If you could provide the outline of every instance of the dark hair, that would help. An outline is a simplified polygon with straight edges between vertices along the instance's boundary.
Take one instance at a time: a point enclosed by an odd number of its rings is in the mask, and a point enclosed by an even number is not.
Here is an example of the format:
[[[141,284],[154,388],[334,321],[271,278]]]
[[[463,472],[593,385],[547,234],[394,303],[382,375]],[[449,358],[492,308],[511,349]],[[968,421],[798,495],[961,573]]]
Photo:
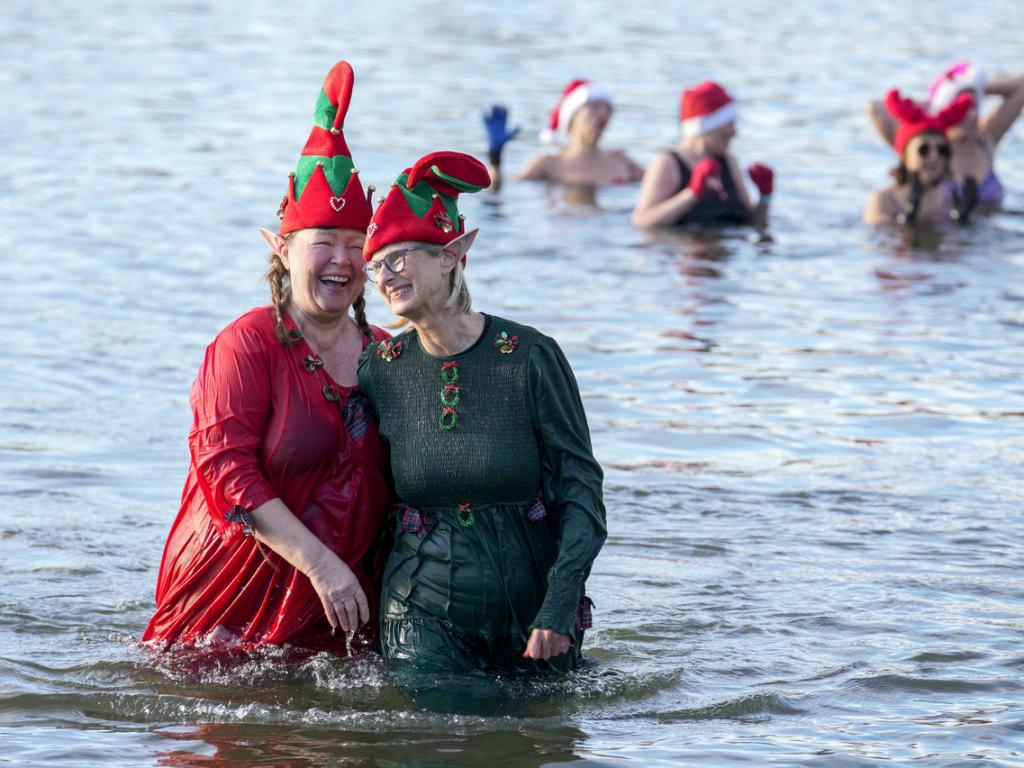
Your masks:
[[[264,276],[269,284],[274,313],[276,336],[281,343],[286,345],[294,343],[289,339],[282,315],[283,309],[289,298],[291,291],[288,271],[280,257],[276,252],[271,252],[269,259],[271,264]],[[362,333],[372,340],[373,335],[365,314],[365,296],[361,292],[352,303],[353,314],[356,323]],[[281,237],[288,243],[293,233],[289,233]]]

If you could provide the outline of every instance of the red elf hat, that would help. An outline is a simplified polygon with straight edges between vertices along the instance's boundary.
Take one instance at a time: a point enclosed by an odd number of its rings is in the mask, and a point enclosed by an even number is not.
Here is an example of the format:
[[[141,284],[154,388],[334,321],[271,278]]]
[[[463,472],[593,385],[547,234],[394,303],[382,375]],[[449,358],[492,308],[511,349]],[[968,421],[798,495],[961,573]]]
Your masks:
[[[363,254],[366,261],[383,248],[396,242],[415,241],[445,245],[465,233],[464,218],[458,211],[457,200],[459,193],[474,193],[490,185],[491,179],[486,167],[478,160],[467,154],[451,151],[439,151],[424,156],[410,169],[403,171],[392,185],[388,195],[374,212],[368,228]]]
[[[888,111],[900,124],[894,139],[894,148],[901,156],[908,142],[919,134],[930,132],[945,135],[947,129],[963,120],[973,103],[973,97],[967,94],[961,94],[949,105],[934,115],[929,115],[925,109],[913,100],[901,97],[897,89],[888,91],[885,102]]]
[[[303,149],[295,172],[289,174],[288,190],[277,213],[281,220],[280,235],[311,227],[336,227],[365,231],[372,213],[369,202],[363,190],[342,130],[351,97],[354,76],[351,66],[345,61],[338,61],[326,76],[314,111],[314,125]]]
[[[709,132],[736,120],[738,116],[734,100],[721,86],[709,79],[690,89],[683,90],[680,108],[681,129],[683,137],[690,137]]]

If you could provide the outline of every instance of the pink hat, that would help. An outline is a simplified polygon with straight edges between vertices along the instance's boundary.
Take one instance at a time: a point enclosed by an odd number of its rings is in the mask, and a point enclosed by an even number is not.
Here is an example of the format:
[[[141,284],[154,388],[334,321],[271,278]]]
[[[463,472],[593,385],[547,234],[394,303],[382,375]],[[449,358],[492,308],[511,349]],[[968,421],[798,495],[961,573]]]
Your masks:
[[[712,81],[705,81],[691,89],[683,90],[680,113],[682,136],[690,137],[709,132],[736,120],[738,116],[734,100],[721,86]]]
[[[957,95],[964,91],[970,90],[974,91],[976,106],[980,104],[984,95],[985,74],[969,62],[960,61],[940,76],[931,86],[928,93],[928,108],[934,115],[953,102]]]
[[[591,81],[578,79],[572,81],[564,91],[550,118],[548,127],[540,135],[541,141],[548,144],[553,144],[568,137],[569,126],[573,117],[585,105],[594,101],[605,101],[614,108],[614,103],[611,93],[600,85]]]

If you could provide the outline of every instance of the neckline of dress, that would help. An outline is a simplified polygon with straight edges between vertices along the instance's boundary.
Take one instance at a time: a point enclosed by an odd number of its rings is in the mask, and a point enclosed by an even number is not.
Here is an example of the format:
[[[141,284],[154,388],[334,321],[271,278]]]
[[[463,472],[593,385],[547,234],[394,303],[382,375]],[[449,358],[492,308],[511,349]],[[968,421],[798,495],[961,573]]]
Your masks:
[[[420,351],[426,358],[441,362],[456,360],[466,357],[478,349],[487,337],[493,322],[493,317],[487,313],[481,312],[485,320],[484,326],[479,336],[467,349],[453,355],[439,356],[433,355],[426,351],[421,342],[418,331],[414,331],[416,344]]]

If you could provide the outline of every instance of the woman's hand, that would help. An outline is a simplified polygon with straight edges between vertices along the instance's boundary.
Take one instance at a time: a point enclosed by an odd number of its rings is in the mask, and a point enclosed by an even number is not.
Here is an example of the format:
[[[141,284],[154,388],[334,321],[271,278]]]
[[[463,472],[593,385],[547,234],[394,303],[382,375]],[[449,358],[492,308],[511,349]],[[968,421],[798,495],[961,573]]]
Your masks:
[[[546,660],[552,657],[560,655],[568,651],[571,646],[571,638],[549,629],[533,629],[523,656],[537,660]]]
[[[339,627],[348,633],[354,632],[359,626],[368,622],[370,618],[369,608],[366,596],[355,575],[346,563],[329,550],[325,550],[307,574],[322,603],[326,617],[333,628]]]
[[[759,163],[755,163],[748,167],[748,174],[762,197],[769,197],[773,191],[774,171],[769,167]]]
[[[688,187],[697,198],[703,198],[709,191],[713,191],[722,199],[727,199],[727,194],[722,186],[721,177],[722,169],[721,164],[717,159],[710,157],[705,157],[694,165]]]

